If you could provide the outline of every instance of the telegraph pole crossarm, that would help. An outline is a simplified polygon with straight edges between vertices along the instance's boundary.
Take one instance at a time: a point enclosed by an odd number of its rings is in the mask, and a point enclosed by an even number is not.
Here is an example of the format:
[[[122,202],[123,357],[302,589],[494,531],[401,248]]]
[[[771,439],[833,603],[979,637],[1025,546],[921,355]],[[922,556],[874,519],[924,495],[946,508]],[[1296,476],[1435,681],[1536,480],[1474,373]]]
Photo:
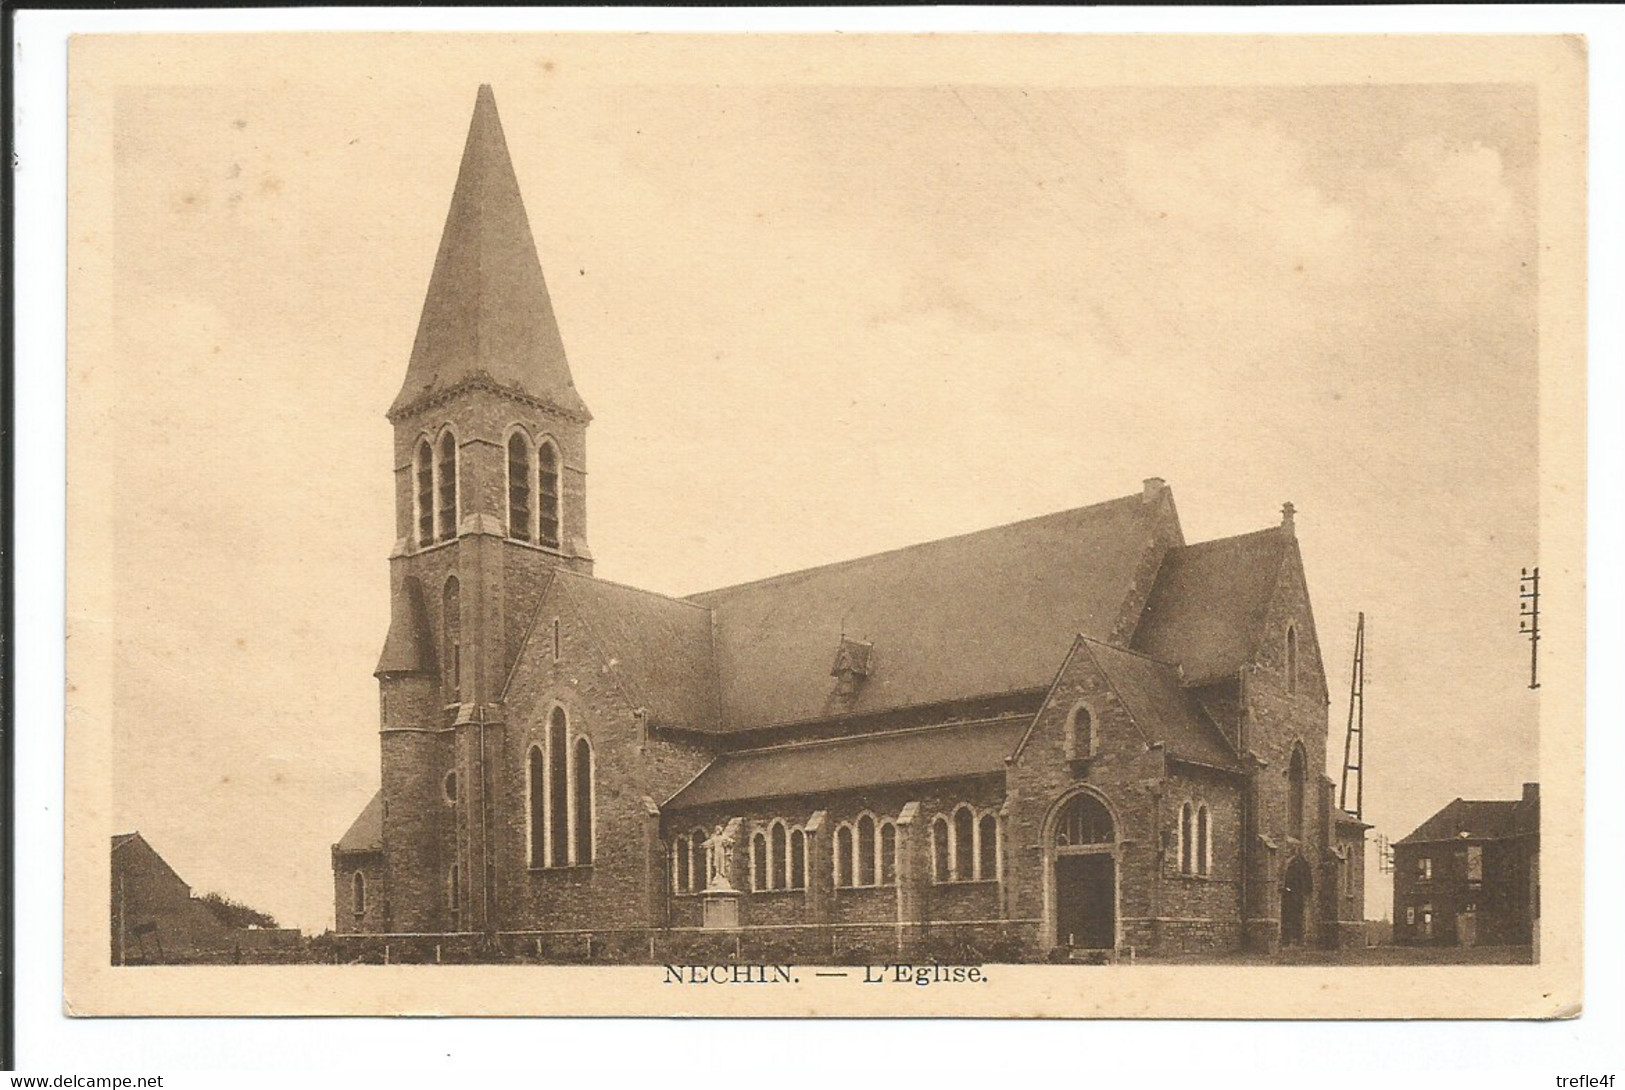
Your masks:
[[[1540,638],[1540,571],[1538,566],[1522,569],[1520,579],[1520,621],[1519,632],[1529,638],[1530,648],[1530,682],[1528,687],[1532,690],[1539,688],[1538,671],[1538,645]]]

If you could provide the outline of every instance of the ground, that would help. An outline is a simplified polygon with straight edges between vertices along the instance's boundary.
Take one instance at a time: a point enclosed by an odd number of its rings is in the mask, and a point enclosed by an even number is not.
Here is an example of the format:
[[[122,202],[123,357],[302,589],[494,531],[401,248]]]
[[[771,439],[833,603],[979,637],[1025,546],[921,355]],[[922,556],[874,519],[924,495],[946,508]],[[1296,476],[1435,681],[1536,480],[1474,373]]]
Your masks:
[[[1242,952],[1226,955],[1207,954],[1161,958],[1137,958],[1138,963],[1157,964],[1301,965],[1494,965],[1532,964],[1532,949],[1527,946],[1435,947],[1381,946],[1332,949],[1296,948],[1283,950],[1276,954]]]

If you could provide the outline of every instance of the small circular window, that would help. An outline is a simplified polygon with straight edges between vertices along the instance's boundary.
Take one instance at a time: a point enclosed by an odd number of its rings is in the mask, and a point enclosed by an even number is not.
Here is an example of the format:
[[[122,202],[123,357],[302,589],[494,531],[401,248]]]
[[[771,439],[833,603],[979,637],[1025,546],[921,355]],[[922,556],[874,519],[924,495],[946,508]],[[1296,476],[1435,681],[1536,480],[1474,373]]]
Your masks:
[[[458,777],[456,772],[452,771],[447,773],[443,781],[443,791],[445,799],[449,802],[456,802],[458,795]]]

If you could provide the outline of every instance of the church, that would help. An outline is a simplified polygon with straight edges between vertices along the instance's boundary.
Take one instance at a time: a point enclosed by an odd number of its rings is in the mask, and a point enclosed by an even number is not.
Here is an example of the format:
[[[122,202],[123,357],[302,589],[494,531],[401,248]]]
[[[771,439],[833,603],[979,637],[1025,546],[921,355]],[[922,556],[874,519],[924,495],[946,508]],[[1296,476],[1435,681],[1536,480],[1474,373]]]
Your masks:
[[[1168,484],[1153,476],[1129,494],[1025,521],[677,599],[596,578],[587,534],[586,433],[592,417],[572,377],[491,90],[481,86],[403,385],[391,407],[397,538],[390,556],[391,619],[379,661],[381,788],[331,851],[338,935],[479,941],[550,957],[617,949],[625,959],[669,960],[686,950],[730,951],[748,961],[927,956],[948,940],[991,961],[1190,955],[1362,942],[1364,824],[1335,805],[1326,769],[1329,694],[1290,503],[1254,533],[1188,544]]]

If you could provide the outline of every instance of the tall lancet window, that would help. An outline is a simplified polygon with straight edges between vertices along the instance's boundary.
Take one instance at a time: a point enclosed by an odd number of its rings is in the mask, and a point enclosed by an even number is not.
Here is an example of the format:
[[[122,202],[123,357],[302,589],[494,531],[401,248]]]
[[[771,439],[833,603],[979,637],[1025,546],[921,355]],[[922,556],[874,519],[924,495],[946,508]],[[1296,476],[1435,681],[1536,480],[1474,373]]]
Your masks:
[[[558,548],[561,542],[561,519],[559,458],[557,448],[550,440],[544,440],[538,450],[538,478],[539,542],[547,547]]]
[[[461,699],[460,610],[460,585],[456,576],[451,576],[446,581],[443,592],[442,613],[442,624],[443,682],[449,702]]]
[[[416,484],[417,543],[420,548],[433,544],[434,539],[434,521],[435,511],[433,454],[428,440],[421,440],[414,461]]]
[[[510,436],[508,444],[508,533],[510,538],[521,541],[531,541],[530,461],[528,443],[524,435],[517,432]]]
[[[528,865],[533,868],[545,866],[545,846],[547,842],[546,812],[545,807],[546,773],[545,753],[541,746],[533,746],[528,750],[526,764],[526,780]]]
[[[593,761],[591,744],[584,736],[575,742],[574,792],[575,862],[579,865],[591,864],[593,856]]]
[[[1289,836],[1302,839],[1304,830],[1304,818],[1306,767],[1307,762],[1301,745],[1295,745],[1290,758],[1288,771],[1287,828]]]
[[[452,433],[447,431],[440,440],[436,469],[438,481],[438,507],[437,516],[439,541],[454,539],[457,533],[458,503],[458,461],[456,441]]]
[[[568,866],[570,844],[568,812],[570,802],[569,793],[567,723],[566,714],[562,708],[554,707],[550,718],[548,738],[549,776],[548,792],[550,827],[550,866]]]

